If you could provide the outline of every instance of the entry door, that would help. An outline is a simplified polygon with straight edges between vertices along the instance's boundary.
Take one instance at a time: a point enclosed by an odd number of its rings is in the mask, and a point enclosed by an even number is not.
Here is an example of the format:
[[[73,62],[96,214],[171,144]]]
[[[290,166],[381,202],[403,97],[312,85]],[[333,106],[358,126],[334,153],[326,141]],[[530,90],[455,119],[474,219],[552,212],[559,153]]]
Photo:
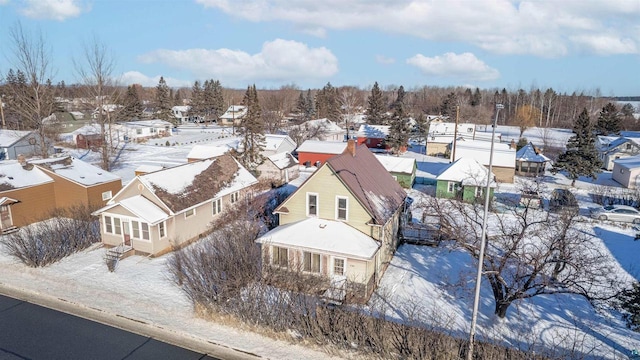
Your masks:
[[[124,242],[124,244],[128,246],[131,246],[130,226],[130,223],[127,221],[123,221],[122,223]]]
[[[1,206],[0,207],[0,229],[4,229],[8,228],[12,226],[12,222],[10,210],[9,206],[5,205]]]

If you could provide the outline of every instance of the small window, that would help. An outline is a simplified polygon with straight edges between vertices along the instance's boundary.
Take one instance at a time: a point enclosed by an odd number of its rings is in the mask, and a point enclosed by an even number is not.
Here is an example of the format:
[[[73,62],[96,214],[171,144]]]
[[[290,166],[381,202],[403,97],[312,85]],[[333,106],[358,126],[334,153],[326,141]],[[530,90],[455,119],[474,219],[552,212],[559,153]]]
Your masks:
[[[310,216],[317,216],[318,214],[318,195],[316,194],[308,193],[307,196],[307,215]]]
[[[146,223],[141,223],[142,237],[143,239],[148,240],[150,239],[149,234],[149,225]]]
[[[337,197],[336,200],[336,219],[339,220],[347,220],[347,215],[348,199],[345,197]]]
[[[221,205],[221,200],[219,197],[218,199],[214,199],[212,203],[213,209],[213,213],[211,214],[215,215],[219,214],[222,210]]]
[[[632,146],[630,145],[632,144],[628,143],[626,145],[626,149],[629,150],[630,150]]]
[[[121,235],[121,220],[118,218],[114,218],[114,233],[118,235]]]
[[[334,259],[334,264],[333,271],[334,275],[344,275],[345,267],[345,260],[343,259],[336,259],[338,258]]]
[[[142,129],[136,129],[136,134],[138,135],[142,135]]]
[[[448,192],[450,193],[454,193],[456,189],[456,183],[454,182],[448,182]]]
[[[619,170],[621,174],[624,174],[624,170],[625,169],[621,168]]]
[[[113,233],[112,220],[113,219],[109,216],[104,216],[105,228],[105,233]]]
[[[475,197],[482,197],[484,194],[484,188],[479,186],[478,185],[475,189]]]
[[[158,224],[159,228],[160,239],[166,236],[165,222],[162,222]]]
[[[320,273],[320,254],[313,253],[304,251],[303,256],[303,270],[307,272],[318,273]]]
[[[240,197],[240,193],[238,192],[234,192],[236,193],[232,193],[230,197],[231,201],[230,199],[231,203],[233,203],[238,202]]]
[[[108,200],[112,198],[112,191],[107,191],[102,193],[102,200],[104,201]]]
[[[279,267],[288,268],[288,249],[275,246],[273,248],[272,264]]]
[[[196,211],[195,208],[194,208],[187,210],[185,213],[185,218],[191,217],[191,216],[195,215]]]
[[[132,221],[131,224],[132,224],[132,228],[133,238],[135,238],[139,239],[140,237],[140,223],[137,221]]]

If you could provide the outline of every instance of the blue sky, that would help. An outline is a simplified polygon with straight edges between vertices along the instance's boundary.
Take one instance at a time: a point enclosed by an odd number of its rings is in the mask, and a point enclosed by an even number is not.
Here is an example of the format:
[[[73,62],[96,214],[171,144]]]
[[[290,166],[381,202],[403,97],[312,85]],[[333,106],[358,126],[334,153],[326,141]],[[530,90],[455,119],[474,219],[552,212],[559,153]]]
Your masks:
[[[73,61],[82,59],[83,46],[97,38],[108,48],[116,61],[115,74],[123,84],[137,83],[154,87],[162,75],[170,86],[190,86],[194,80],[219,79],[224,87],[243,88],[250,84],[269,89],[292,84],[302,89],[323,87],[328,81],[335,86],[351,85],[368,89],[376,80],[382,87],[403,85],[407,89],[424,86],[470,86],[484,88],[530,89],[551,87],[560,92],[600,93],[606,96],[640,96],[640,0],[512,0],[199,0],[0,0],[0,72],[5,73],[12,65],[11,43],[8,29],[20,23],[24,30],[33,33],[41,31],[51,51],[55,82],[77,83]]]

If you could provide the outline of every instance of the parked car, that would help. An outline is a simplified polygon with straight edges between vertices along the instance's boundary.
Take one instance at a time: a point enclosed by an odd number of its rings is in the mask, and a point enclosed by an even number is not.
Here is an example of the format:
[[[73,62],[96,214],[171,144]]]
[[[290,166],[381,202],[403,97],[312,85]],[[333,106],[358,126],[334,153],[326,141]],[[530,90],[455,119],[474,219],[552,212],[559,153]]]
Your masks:
[[[568,190],[564,189],[554,189],[549,200],[549,210],[552,212],[568,212],[572,214],[578,214],[579,206],[577,201],[573,193]]]
[[[598,208],[594,209],[591,214],[592,217],[601,220],[607,220],[623,222],[630,222],[636,224],[640,224],[640,212],[635,208],[631,206],[623,205],[611,205]]]

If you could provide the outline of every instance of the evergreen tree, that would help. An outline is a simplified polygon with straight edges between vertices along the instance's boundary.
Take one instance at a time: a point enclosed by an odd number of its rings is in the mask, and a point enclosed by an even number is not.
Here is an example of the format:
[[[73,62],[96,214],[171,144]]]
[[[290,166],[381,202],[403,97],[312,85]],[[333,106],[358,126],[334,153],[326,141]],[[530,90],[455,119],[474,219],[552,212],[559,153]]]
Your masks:
[[[429,125],[430,125],[428,120],[426,116],[422,113],[420,113],[415,120],[416,123],[414,128],[414,132],[416,136],[418,142],[424,142],[425,146],[425,155],[426,153],[426,144],[428,136]]]
[[[366,111],[367,115],[367,123],[374,125],[378,125],[384,123],[386,117],[385,112],[385,102],[383,92],[381,91],[377,82],[375,82],[372,88],[371,93],[367,100],[367,107]]]
[[[621,118],[616,107],[613,103],[609,102],[602,108],[595,126],[595,131],[596,135],[620,135],[621,128],[622,126],[621,122]]]
[[[570,138],[567,143],[565,152],[561,154],[553,165],[551,172],[555,174],[559,171],[563,170],[567,172],[568,176],[572,181],[570,186],[574,186],[576,179],[580,176],[591,176],[594,180],[601,171],[602,162],[599,158],[595,145],[595,137],[588,113],[585,107],[575,122],[573,130],[575,135]]]
[[[397,93],[397,98],[392,104],[392,111],[393,113],[389,130],[389,134],[385,140],[387,145],[391,148],[392,152],[396,154],[400,152],[402,148],[407,146],[410,134],[410,130],[409,123],[406,111],[405,98],[405,92],[403,86],[400,86]]]
[[[619,297],[621,307],[624,311],[623,318],[625,320],[627,327],[635,331],[640,332],[640,281],[633,284],[632,289],[628,289],[622,292]]]
[[[163,77],[161,76],[155,92],[156,108],[156,114],[157,118],[162,120],[169,121],[175,124],[177,123],[177,119],[172,115],[171,106],[172,101],[170,88],[167,85]]]
[[[137,118],[138,119],[142,118],[143,106],[140,100],[135,86],[131,85],[127,87],[124,99],[123,104],[124,105],[121,113],[121,118],[128,120]]]
[[[450,117],[449,119],[454,121],[456,120],[457,112],[458,100],[456,95],[454,92],[450,92],[443,101],[440,107],[440,111],[441,115]]]
[[[209,102],[207,104],[210,116],[216,119],[220,116],[226,111],[225,106],[222,86],[219,80],[209,80],[209,86],[206,87],[206,91],[211,95],[208,95]]]
[[[248,87],[243,99],[242,104],[247,107],[247,113],[242,119],[238,131],[242,137],[241,143],[243,150],[241,154],[241,160],[246,167],[253,169],[262,162],[261,152],[264,148],[264,126],[261,114],[261,108],[259,102],[255,84]]]
[[[204,96],[202,87],[199,80],[195,80],[191,90],[190,110],[188,115],[192,116],[204,116]]]
[[[337,89],[333,87],[329,82],[316,94],[316,111],[318,118],[326,118],[330,120],[335,122],[339,122],[341,118],[341,114],[339,101]]]
[[[315,108],[314,99],[310,89],[308,89],[306,93],[301,92],[296,103],[296,111],[301,114],[302,121],[307,121],[312,119],[316,113]]]
[[[480,91],[478,87],[477,86],[472,96],[470,104],[472,105],[470,106],[477,106],[481,104],[482,97]]]
[[[177,89],[174,93],[173,95],[173,99],[172,104],[175,106],[180,106],[184,105],[183,100],[183,96],[182,91],[181,89]]]

